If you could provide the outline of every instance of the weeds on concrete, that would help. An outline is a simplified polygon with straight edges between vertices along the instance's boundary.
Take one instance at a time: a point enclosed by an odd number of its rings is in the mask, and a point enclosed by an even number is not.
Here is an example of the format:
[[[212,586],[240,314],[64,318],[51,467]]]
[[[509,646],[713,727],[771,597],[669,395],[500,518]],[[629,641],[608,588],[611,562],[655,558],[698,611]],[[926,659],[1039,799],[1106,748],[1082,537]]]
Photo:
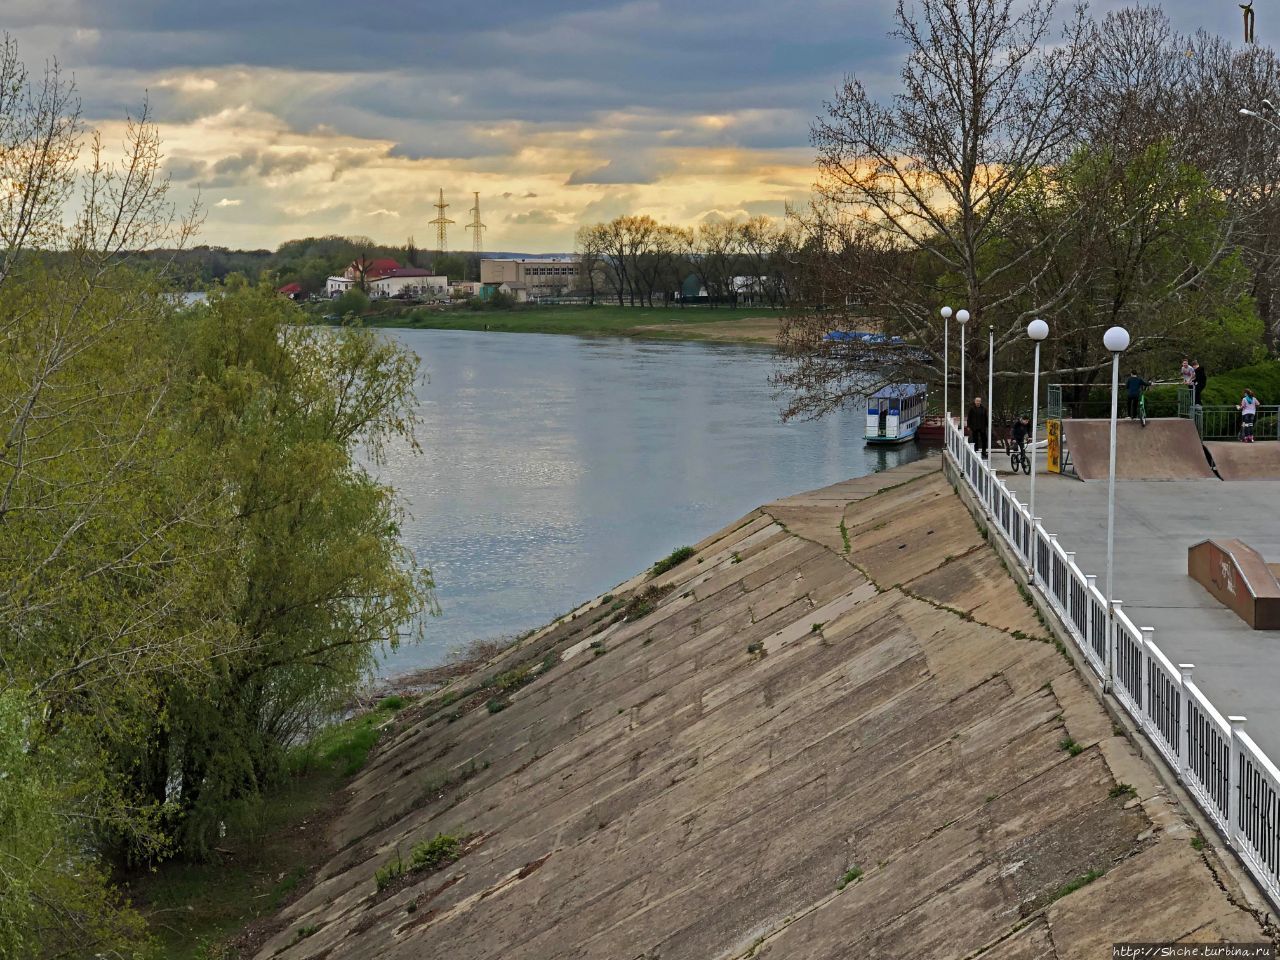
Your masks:
[[[841,891],[848,885],[857,881],[863,876],[863,871],[856,865],[849,868],[838,880],[836,886],[837,891]]]
[[[742,562],[742,559],[740,555],[736,550],[731,555],[731,564],[737,564]]]
[[[1085,748],[1069,736],[1062,739],[1058,745],[1061,750],[1068,753],[1073,757],[1078,756]]]
[[[604,642],[599,640],[591,642],[590,647],[595,657],[599,657],[607,653],[607,648]]]
[[[650,577],[655,577],[672,569],[691,557],[697,552],[690,546],[682,546],[674,550],[666,557],[654,563],[650,572]]]
[[[811,627],[811,633],[820,633],[825,625],[825,622],[814,622]]]
[[[1122,797],[1129,798],[1136,797],[1137,793],[1136,788],[1127,783],[1116,783],[1110,790],[1108,796],[1112,799],[1117,799]]]
[[[762,642],[751,642],[746,648],[748,654],[763,656],[767,654],[767,650]]]
[[[1190,844],[1192,848],[1198,852],[1204,850],[1206,846],[1206,842],[1204,836],[1198,833],[1190,839]]]
[[[1063,898],[1092,883],[1104,875],[1104,870],[1091,869],[1091,870],[1069,882],[1056,890],[1049,896],[1048,903],[1052,903]]]
[[[292,944],[296,944],[311,936],[319,930],[319,924],[307,924],[297,929],[293,938]]]
[[[500,712],[510,706],[510,701],[504,697],[494,697],[487,701],[486,706],[490,714],[495,714]]]
[[[851,551],[851,541],[846,523],[843,516],[839,524],[839,529],[842,539],[844,552],[847,556]]]
[[[411,849],[409,861],[404,861],[397,846],[395,858],[382,868],[375,871],[375,883],[377,891],[381,892],[401,877],[410,873],[434,870],[456,861],[461,856],[462,838],[446,834],[438,834],[430,840],[415,844]]]

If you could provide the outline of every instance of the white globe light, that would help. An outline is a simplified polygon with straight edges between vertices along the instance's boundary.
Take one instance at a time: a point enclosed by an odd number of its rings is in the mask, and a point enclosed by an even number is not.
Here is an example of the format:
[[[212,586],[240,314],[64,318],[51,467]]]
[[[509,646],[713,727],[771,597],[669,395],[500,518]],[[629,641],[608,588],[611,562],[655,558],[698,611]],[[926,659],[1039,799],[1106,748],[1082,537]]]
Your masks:
[[[966,323],[970,317],[969,311],[966,309],[960,309],[956,314],[957,320],[962,324]]]
[[[945,319],[949,319],[952,315],[953,312],[951,307],[945,305],[940,312],[941,316]]]
[[[1047,324],[1044,320],[1037,318],[1029,323],[1027,329],[1027,334],[1029,338],[1035,341],[1042,341],[1046,339],[1049,333],[1049,328]]]
[[[1104,334],[1103,341],[1107,350],[1113,353],[1119,353],[1124,351],[1130,346],[1130,336],[1124,328],[1117,326],[1108,329]]]

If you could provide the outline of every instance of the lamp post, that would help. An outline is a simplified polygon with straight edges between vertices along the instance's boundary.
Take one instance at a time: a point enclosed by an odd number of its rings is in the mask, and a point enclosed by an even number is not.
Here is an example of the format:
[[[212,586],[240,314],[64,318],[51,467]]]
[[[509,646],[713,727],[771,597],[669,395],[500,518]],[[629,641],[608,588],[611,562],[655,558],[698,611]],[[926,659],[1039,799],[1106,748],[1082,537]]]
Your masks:
[[[1030,460],[1031,466],[1029,509],[1033,524],[1036,515],[1035,508],[1035,488],[1037,467],[1036,452],[1036,445],[1038,434],[1038,381],[1040,369],[1040,343],[1047,338],[1049,331],[1048,325],[1044,320],[1037,318],[1027,325],[1027,335],[1034,343],[1033,404]]]
[[[1118,400],[1119,355],[1126,350],[1130,343],[1130,336],[1124,328],[1116,326],[1108,329],[1103,338],[1105,348],[1112,354],[1112,375],[1109,458],[1106,574],[1106,598],[1109,618],[1112,622],[1112,638],[1114,638],[1114,606],[1113,583],[1115,490],[1116,447]],[[1114,639],[1108,644],[1107,683],[1110,684],[1113,673],[1113,657]]]
[[[1266,114],[1273,116],[1277,115],[1276,109],[1268,99],[1261,102],[1263,107],[1263,112],[1259,112],[1248,108],[1240,108],[1239,113],[1244,116],[1256,119],[1266,124],[1278,132],[1280,132],[1280,126]]]
[[[989,362],[988,391],[986,399],[986,403],[988,414],[988,429],[986,433],[986,458],[989,466],[991,461],[991,449],[993,441],[993,385],[994,363],[994,326],[989,324],[989,347],[988,354]]]
[[[944,395],[944,421],[950,425],[949,410],[949,320],[953,312],[951,306],[945,306],[939,311],[944,321],[944,383],[943,387]]]
[[[965,331],[970,315],[968,309],[959,309],[955,315],[961,327],[960,389],[961,393],[961,407],[960,416],[964,418],[965,380]],[[963,436],[964,425],[962,420],[961,432]]]

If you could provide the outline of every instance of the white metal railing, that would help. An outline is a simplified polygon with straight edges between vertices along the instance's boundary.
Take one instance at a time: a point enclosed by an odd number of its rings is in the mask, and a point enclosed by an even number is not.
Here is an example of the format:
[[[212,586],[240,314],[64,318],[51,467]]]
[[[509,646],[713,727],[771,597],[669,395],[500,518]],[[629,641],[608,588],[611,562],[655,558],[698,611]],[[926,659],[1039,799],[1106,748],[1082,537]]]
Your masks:
[[[1192,664],[1174,665],[1153,641],[1153,628],[1137,628],[1115,600],[1108,616],[1106,599],[1095,585],[1096,576],[1083,574],[1070,552],[1039,523],[967,441],[953,419],[946,423],[947,457],[981,503],[987,518],[1031,575],[1032,586],[1058,615],[1087,663],[1134,720],[1271,900],[1280,907],[1280,771],[1242,728],[1243,717],[1223,717],[1192,680]]]

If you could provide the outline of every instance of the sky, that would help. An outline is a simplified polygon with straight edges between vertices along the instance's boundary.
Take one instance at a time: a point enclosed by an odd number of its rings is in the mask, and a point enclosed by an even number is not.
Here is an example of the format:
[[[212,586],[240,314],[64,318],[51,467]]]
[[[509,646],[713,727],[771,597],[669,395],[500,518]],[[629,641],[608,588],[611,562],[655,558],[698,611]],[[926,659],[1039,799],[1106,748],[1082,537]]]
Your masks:
[[[637,212],[686,226],[714,216],[783,215],[785,202],[804,203],[815,177],[809,127],[846,73],[856,75],[876,96],[893,94],[903,48],[892,37],[892,0],[523,0],[491,0],[478,8],[435,0],[366,4],[325,0],[3,0],[2,28],[17,38],[20,55],[37,71],[49,57],[74,75],[88,124],[118,139],[124,118],[147,98],[159,127],[176,200],[184,203],[198,194],[207,215],[198,242],[242,248],[274,247],[290,238],[326,234],[367,235],[380,242],[434,247],[433,204],[444,189],[452,249],[469,249],[472,192],[479,190],[487,250],[568,251],[577,225]],[[1177,29],[1217,31],[1237,42],[1242,28],[1236,0],[1180,1],[1164,5]],[[1257,6],[1257,40],[1280,37],[1280,13]],[[1122,4],[1105,1],[1092,6],[1095,14]]]

